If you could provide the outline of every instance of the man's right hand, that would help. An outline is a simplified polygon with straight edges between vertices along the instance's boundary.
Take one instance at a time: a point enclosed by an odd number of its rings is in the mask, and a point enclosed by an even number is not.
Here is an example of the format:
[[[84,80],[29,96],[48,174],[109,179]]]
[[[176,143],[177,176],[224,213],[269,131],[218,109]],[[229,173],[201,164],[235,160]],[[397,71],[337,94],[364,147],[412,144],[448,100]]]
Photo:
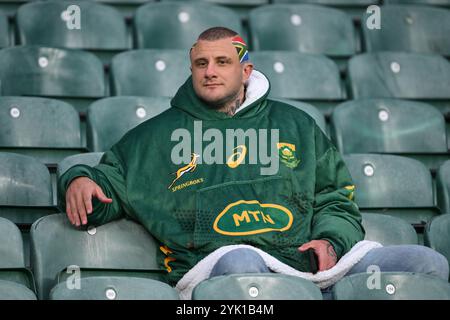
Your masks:
[[[80,224],[87,225],[87,215],[92,213],[92,198],[95,197],[103,203],[112,203],[112,199],[105,196],[101,188],[92,180],[86,177],[78,177],[71,182],[66,192],[66,210],[68,218],[73,225],[80,226]]]

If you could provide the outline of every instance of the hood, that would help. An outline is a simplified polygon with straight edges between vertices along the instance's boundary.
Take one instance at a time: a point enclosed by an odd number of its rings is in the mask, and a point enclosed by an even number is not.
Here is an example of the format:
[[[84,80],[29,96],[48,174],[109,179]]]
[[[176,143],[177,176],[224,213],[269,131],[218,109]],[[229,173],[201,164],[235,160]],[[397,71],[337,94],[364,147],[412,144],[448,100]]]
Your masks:
[[[253,70],[246,84],[246,98],[243,104],[238,108],[233,116],[228,115],[225,113],[216,111],[205,104],[195,93],[192,82],[192,78],[191,75],[180,88],[171,102],[172,107],[180,109],[196,118],[204,120],[216,120],[251,117],[256,115],[264,109],[266,105],[265,100],[269,93],[270,89],[270,84],[266,76],[257,70]]]

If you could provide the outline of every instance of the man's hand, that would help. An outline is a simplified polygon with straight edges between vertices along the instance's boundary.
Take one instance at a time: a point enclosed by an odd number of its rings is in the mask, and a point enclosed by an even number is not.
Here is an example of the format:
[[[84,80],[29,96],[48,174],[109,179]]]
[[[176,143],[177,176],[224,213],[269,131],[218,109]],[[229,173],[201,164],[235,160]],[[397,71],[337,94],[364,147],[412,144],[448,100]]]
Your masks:
[[[301,253],[309,249],[313,249],[318,259],[318,271],[324,271],[329,269],[336,265],[337,261],[337,255],[334,250],[333,246],[326,240],[313,240],[304,244],[300,247],[298,249]]]
[[[102,203],[112,203],[112,199],[106,197],[100,187],[92,180],[86,177],[80,177],[73,180],[70,184],[66,192],[66,210],[68,218],[73,225],[80,226],[80,223],[84,225],[87,224],[87,215],[92,213],[92,197],[97,197]]]

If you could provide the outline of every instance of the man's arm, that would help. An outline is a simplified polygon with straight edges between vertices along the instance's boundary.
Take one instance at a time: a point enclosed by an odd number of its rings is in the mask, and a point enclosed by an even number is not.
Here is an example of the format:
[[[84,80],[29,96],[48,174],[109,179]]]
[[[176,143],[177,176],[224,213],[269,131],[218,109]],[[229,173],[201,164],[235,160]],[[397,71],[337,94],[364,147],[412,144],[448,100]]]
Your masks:
[[[334,266],[339,258],[349,251],[355,243],[364,239],[365,232],[361,223],[362,219],[358,207],[353,201],[354,187],[351,177],[346,166],[339,153],[325,135],[316,126],[316,179],[314,209],[314,214],[312,224],[312,240],[299,248],[300,251],[304,251],[310,248],[314,249],[319,261],[319,271],[326,270]]]
[[[77,165],[71,168],[61,176],[58,182],[61,209],[65,209],[68,217],[72,224],[77,226],[89,223],[95,225],[101,225],[113,220],[121,218],[125,213],[129,213],[129,208],[126,193],[126,185],[125,180],[124,167],[118,155],[119,153],[115,145],[111,150],[105,153],[99,164],[93,168],[85,165]]]

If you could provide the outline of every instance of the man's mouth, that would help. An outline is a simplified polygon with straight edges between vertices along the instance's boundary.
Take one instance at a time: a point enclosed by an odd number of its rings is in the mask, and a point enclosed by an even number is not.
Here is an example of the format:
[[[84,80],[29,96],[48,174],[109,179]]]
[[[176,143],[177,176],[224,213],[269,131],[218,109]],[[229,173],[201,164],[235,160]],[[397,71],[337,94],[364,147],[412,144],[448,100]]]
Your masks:
[[[203,85],[206,87],[211,87],[209,88],[214,87],[220,86],[223,84],[215,83],[208,83]]]

